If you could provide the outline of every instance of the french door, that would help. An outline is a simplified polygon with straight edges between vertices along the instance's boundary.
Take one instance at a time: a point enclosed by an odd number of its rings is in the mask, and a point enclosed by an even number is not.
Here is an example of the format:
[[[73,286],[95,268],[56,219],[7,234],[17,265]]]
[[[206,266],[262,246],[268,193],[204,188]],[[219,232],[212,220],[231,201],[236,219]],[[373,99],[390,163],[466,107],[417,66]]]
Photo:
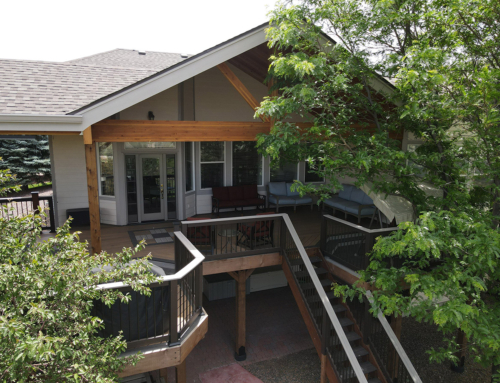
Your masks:
[[[173,219],[177,218],[176,179],[175,158],[175,154],[126,154],[125,159],[126,167],[128,219],[128,223]]]

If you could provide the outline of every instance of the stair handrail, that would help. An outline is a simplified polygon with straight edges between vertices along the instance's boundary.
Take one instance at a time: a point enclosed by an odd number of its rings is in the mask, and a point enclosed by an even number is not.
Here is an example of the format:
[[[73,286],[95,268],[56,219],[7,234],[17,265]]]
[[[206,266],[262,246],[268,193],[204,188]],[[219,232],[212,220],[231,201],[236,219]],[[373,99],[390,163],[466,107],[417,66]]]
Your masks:
[[[302,243],[299,238],[291,221],[288,215],[283,215],[283,220],[287,227],[307,270],[312,281],[319,295],[326,312],[327,313],[350,363],[357,378],[360,383],[368,383],[366,378],[358,361],[336,314],[330,302],[318,277]]]
[[[405,366],[412,379],[414,383],[422,383],[422,381],[397,337],[394,332],[381,310],[377,310],[377,317],[399,356],[401,360]],[[365,294],[365,295],[370,303],[373,304],[374,299],[372,294],[369,289]]]

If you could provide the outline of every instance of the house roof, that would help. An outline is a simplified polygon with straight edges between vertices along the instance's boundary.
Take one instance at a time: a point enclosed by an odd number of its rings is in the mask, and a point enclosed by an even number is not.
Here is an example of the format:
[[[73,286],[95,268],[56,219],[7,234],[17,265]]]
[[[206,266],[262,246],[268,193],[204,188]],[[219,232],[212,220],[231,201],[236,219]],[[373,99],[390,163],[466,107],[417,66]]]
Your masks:
[[[106,96],[148,77],[157,72],[175,64],[185,59],[181,54],[152,52],[146,52],[142,54],[134,50],[118,49],[66,62],[52,62],[17,60],[0,60],[0,114],[13,114],[64,115],[87,105],[94,101]]]

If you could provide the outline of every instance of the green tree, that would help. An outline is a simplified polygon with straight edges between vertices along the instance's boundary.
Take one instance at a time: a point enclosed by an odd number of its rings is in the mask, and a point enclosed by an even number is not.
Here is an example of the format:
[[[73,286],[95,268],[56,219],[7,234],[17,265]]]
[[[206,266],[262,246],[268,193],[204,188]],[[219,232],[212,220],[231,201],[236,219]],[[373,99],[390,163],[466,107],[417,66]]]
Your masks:
[[[21,185],[26,186],[30,184],[37,183],[49,180],[51,175],[49,147],[47,136],[35,136],[35,138],[30,140],[14,139],[0,139],[0,157],[3,157],[4,162],[0,164],[0,169],[9,169],[14,174],[16,174],[17,182]]]
[[[98,330],[103,327],[103,321],[91,315],[94,300],[101,300],[109,305],[118,299],[124,302],[129,301],[130,295],[110,290],[95,290],[97,284],[120,280],[130,285],[134,290],[147,295],[150,291],[145,285],[157,280],[150,272],[145,259],[130,263],[136,250],[127,249],[115,255],[105,253],[89,255],[86,243],[79,242],[78,235],[70,233],[69,221],[59,228],[56,236],[44,242],[39,241],[42,221],[40,216],[30,215],[23,217],[0,218],[0,382],[118,382],[117,374],[125,364],[138,362],[140,356],[125,358],[118,357],[127,347],[122,335],[105,339],[98,336]],[[91,269],[111,264],[115,268],[109,272],[89,273]],[[10,178],[6,172],[0,170],[0,192],[5,179]]]
[[[403,224],[400,231],[377,242],[368,269],[361,272],[361,281],[375,281],[374,304],[388,314],[409,314],[419,320],[437,323],[449,341],[446,350],[434,350],[430,356],[438,361],[448,358],[457,363],[454,353],[460,347],[453,338],[458,328],[470,339],[469,347],[478,351],[478,360],[485,364],[500,365],[499,285],[500,236],[498,226],[500,211],[500,52],[500,2],[491,0],[369,1],[341,0],[303,0],[296,2],[279,3],[271,15],[271,24],[267,32],[271,47],[275,49],[269,73],[281,95],[265,100],[257,111],[278,121],[270,134],[261,136],[258,142],[263,151],[275,160],[308,160],[315,172],[327,178],[329,184],[315,192],[312,186],[298,184],[300,191],[318,193],[324,199],[332,189],[340,189],[343,177],[354,177],[358,186],[370,181],[375,191],[403,196],[412,203],[417,221]],[[403,131],[423,142],[415,151],[402,151],[400,137]],[[300,129],[288,119],[293,114],[303,115],[313,123],[310,129]],[[428,196],[420,186],[428,182],[444,191],[442,197]],[[393,257],[402,258],[403,268],[393,268],[388,261]],[[350,297],[360,293],[360,289],[338,289]],[[442,305],[435,304],[433,299],[444,296],[451,299]],[[394,84],[393,90],[384,77]]]

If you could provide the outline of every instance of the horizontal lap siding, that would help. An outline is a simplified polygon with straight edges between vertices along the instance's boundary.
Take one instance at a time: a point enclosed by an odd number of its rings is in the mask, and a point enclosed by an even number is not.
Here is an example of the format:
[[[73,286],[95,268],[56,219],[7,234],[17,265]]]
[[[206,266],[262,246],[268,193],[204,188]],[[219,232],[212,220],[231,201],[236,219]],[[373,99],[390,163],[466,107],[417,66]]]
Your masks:
[[[53,136],[53,156],[56,185],[56,197],[55,206],[57,213],[59,225],[66,221],[66,210],[71,209],[88,207],[87,180],[86,176],[85,155],[83,140],[83,136],[61,135]]]

